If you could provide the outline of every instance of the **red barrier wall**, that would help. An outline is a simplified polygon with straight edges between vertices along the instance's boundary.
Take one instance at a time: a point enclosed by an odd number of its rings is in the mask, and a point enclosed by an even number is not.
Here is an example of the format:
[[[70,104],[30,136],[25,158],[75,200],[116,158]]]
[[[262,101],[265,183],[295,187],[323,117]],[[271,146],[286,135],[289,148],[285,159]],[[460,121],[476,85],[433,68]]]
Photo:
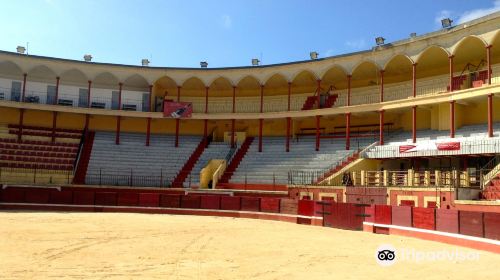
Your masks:
[[[364,218],[366,214],[365,210],[365,206],[360,204],[346,203],[338,203],[332,202],[329,206],[327,211],[331,213],[331,217],[325,217],[324,225],[330,225],[335,228],[347,229],[352,230],[362,230],[362,225]]]
[[[430,208],[414,207],[412,212],[413,218],[413,227],[424,229],[433,230],[435,230],[435,215],[434,208]]]
[[[484,213],[484,234],[486,238],[500,240],[500,213]]]
[[[292,199],[281,199],[280,208],[280,213],[296,215],[298,212],[298,203],[296,200]]]
[[[160,195],[160,205],[161,207],[172,208],[180,208],[180,202],[181,196],[179,195],[175,195],[164,194]]]
[[[436,209],[436,230],[438,231],[454,233],[459,233],[458,212],[457,210],[445,209]]]
[[[117,196],[118,196],[117,201],[117,205],[120,206],[137,206],[138,204],[139,197],[137,193],[118,193]]]
[[[375,223],[380,224],[388,224],[388,225],[392,224],[392,211],[391,206],[387,205],[375,205]]]
[[[220,209],[220,203],[221,199],[220,196],[208,195],[210,196],[201,196],[200,208],[205,209]]]
[[[266,198],[264,197],[260,199],[260,207],[262,212],[279,213],[280,211],[280,199],[278,198]]]
[[[160,194],[156,193],[140,193],[139,196],[139,201],[138,205],[140,206],[147,207],[159,207],[160,201]]]
[[[95,205],[112,206],[116,206],[117,202],[117,193],[115,192],[96,192],[95,195]]]
[[[196,195],[188,195],[186,196],[181,196],[181,208],[199,209],[200,207],[200,196]]]
[[[223,196],[222,198],[221,196],[220,209],[223,210],[232,210],[239,211],[241,208],[241,197],[234,196],[236,197],[228,196]]]
[[[60,191],[55,189],[51,189],[50,194],[49,203],[56,204],[72,204],[73,202],[73,192],[68,190],[62,190]]]
[[[412,207],[408,206],[392,206],[392,224],[395,225],[410,227],[412,226]]]
[[[459,211],[459,231],[461,234],[479,237],[484,237],[483,226],[483,212]]]
[[[315,201],[311,200],[299,200],[298,203],[298,215],[307,216],[314,216],[314,211]]]
[[[15,203],[20,203],[25,202],[25,192],[23,188],[14,188],[8,187],[2,191],[2,201],[6,202]]]
[[[365,214],[365,221],[368,222],[374,223],[375,221],[375,205],[368,205],[370,206],[365,206],[365,210],[364,208]]]
[[[95,203],[95,193],[91,191],[74,191],[73,194],[73,204],[78,205],[94,205]]]
[[[259,212],[260,210],[260,198],[256,197],[241,197],[241,210],[244,211],[252,211]]]
[[[49,203],[50,191],[50,189],[32,188],[26,188],[25,191],[25,202],[28,203],[32,203],[45,204]]]

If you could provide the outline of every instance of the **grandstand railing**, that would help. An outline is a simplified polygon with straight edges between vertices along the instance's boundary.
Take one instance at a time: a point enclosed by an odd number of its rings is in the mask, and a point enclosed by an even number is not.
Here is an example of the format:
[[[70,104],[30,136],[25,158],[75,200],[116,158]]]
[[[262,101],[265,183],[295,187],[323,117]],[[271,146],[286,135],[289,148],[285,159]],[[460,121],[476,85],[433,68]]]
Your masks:
[[[162,169],[157,172],[153,172],[147,175],[135,175],[133,169],[127,170],[118,170],[96,169],[88,170],[85,179],[85,183],[88,185],[98,185],[121,186],[151,187],[171,187],[174,178],[168,176],[166,172]],[[191,179],[189,175],[187,181],[190,185]]]
[[[0,184],[32,184],[41,185],[64,184],[71,184],[73,176],[73,171],[69,170],[59,170],[41,169],[33,168],[35,169],[23,168],[0,167]]]

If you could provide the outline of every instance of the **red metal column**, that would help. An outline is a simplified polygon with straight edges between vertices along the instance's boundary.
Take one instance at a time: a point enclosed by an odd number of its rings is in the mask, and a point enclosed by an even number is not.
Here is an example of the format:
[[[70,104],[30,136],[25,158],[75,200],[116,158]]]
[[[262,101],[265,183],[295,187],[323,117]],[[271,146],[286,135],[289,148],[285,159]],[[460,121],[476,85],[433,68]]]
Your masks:
[[[147,125],[146,142],[146,146],[149,146],[150,144],[150,133],[151,121],[151,117],[148,117],[147,120]]]
[[[262,137],[263,123],[263,119],[259,119],[259,144],[258,151],[261,152],[262,152]]]
[[[121,83],[119,83],[119,94],[118,105],[118,109],[121,110],[122,108],[122,90],[123,84]],[[90,104],[90,99],[89,102]]]
[[[27,84],[27,73],[24,73],[23,76],[23,82],[22,93],[22,97],[21,102],[24,102],[25,100],[26,82]]]
[[[492,72],[491,65],[491,49],[492,45],[488,45],[487,47],[486,45],[486,49],[487,55],[486,53],[487,61],[487,72],[488,70],[487,80],[488,84],[491,84],[491,76]]]
[[[384,70],[380,70],[380,102],[384,102]]]
[[[454,138],[455,136],[455,101],[450,101],[450,138]]]
[[[380,110],[379,113],[379,145],[384,145],[384,114],[384,110]]]
[[[413,97],[416,97],[416,69],[417,63],[413,63],[412,66],[412,89]]]
[[[347,75],[347,106],[350,106],[351,102],[351,81],[352,77],[351,75]]]
[[[413,143],[416,143],[416,126],[417,110],[417,106],[413,106],[412,109],[412,139]]]
[[[351,113],[346,113],[346,150],[350,150],[350,121]]]
[[[91,87],[92,81],[89,80],[88,83],[88,90],[87,94],[88,102],[88,108],[92,107],[91,106]],[[120,91],[120,97],[121,95],[121,89]]]
[[[58,113],[57,112],[53,112],[53,119],[51,140],[52,143],[55,143],[56,134],[57,118]]]
[[[60,77],[56,77],[56,86],[55,99],[53,103],[54,105],[58,104],[59,87],[60,83]]]
[[[291,108],[291,89],[292,83],[290,82],[288,82],[288,108],[287,106],[288,110],[289,112]]]
[[[316,117],[316,141],[315,150],[318,151],[319,151],[320,145],[320,117],[318,114]]]
[[[235,144],[235,119],[232,119],[231,122],[231,147],[234,148]]]
[[[152,99],[153,85],[150,85],[149,88],[148,104],[149,110],[147,111],[152,112],[152,110],[153,112],[151,103]]]
[[[118,145],[120,144],[120,137],[121,121],[121,116],[117,116],[117,124],[116,131],[115,144]]]
[[[321,82],[321,79],[318,79],[317,82],[317,108],[319,109],[321,108],[320,99]]]
[[[450,90],[449,90],[451,93],[454,89],[453,88],[453,60],[454,56],[452,55],[450,55],[449,58],[449,86]]]
[[[23,123],[24,119],[24,109],[20,109],[19,126],[18,142],[21,142],[22,138]]]
[[[291,117],[287,117],[287,122],[286,139],[286,152],[289,152],[290,148],[290,140],[291,124]]]
[[[205,114],[208,113],[208,101],[209,87],[205,87]]]
[[[180,119],[176,118],[175,136],[175,147],[178,147],[179,145],[179,131],[180,123]]]
[[[493,94],[489,94],[488,97],[488,137],[493,137]]]
[[[261,85],[260,98],[260,113],[263,113],[263,101],[264,89],[264,85]]]

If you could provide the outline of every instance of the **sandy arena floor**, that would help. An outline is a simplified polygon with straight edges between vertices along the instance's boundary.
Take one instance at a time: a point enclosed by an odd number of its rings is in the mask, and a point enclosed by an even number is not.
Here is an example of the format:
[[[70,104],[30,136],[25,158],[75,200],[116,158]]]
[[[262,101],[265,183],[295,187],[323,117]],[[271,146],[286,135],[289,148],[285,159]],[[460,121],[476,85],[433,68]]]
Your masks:
[[[416,239],[356,232],[270,221],[211,217],[104,213],[56,213],[0,212],[0,279],[199,279],[403,279],[493,279],[500,274],[500,255]],[[427,252],[441,250],[452,252],[479,253],[479,260],[451,261],[447,260],[415,262],[411,261],[400,261],[389,267],[382,267],[375,261],[375,250],[382,244],[391,244],[398,249],[403,248]]]

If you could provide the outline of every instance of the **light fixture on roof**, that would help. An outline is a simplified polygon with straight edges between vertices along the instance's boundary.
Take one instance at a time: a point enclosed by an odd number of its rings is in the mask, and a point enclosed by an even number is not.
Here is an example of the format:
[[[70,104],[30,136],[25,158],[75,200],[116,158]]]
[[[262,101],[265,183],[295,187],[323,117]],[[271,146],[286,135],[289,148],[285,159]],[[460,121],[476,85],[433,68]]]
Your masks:
[[[16,51],[17,49],[17,53],[22,54],[24,54],[26,50],[26,48],[22,46],[17,46]]]
[[[377,45],[379,46],[384,44],[385,40],[385,38],[381,37],[377,37],[376,39],[375,37],[376,45]]]
[[[207,68],[208,67],[208,63],[206,61],[202,61],[201,63],[200,61],[200,67],[203,68]]]
[[[414,38],[418,35],[414,32],[412,32],[411,34],[410,32],[410,37],[413,38]]]
[[[252,66],[258,66],[260,62],[260,60],[255,58],[251,60]]]
[[[317,52],[313,51],[314,52],[310,52],[310,56],[311,60],[313,60],[317,59],[319,54]]]
[[[454,21],[449,18],[445,18],[441,20],[442,28],[448,28],[452,26],[452,22]]]
[[[150,61],[147,59],[142,59],[141,62],[142,66],[149,66]]]
[[[88,54],[84,55],[84,61],[87,62],[91,62],[92,60],[92,55]]]

